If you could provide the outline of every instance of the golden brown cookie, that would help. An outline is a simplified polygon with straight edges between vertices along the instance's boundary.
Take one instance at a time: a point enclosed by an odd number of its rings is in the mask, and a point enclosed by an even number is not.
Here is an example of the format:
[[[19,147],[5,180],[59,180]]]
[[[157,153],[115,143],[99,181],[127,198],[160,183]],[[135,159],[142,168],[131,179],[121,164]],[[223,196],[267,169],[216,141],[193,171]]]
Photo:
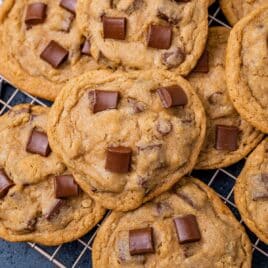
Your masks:
[[[112,209],[126,211],[137,207],[168,189],[184,175],[190,171],[194,166],[205,136],[205,115],[201,102],[188,82],[181,77],[165,71],[120,72],[112,73],[97,71],[92,76],[84,75],[66,86],[56,100],[51,110],[48,131],[50,143],[53,149],[73,172],[77,181],[86,192],[105,207]]]
[[[70,172],[66,168],[50,148],[46,134],[48,108],[24,104],[15,107],[0,118],[0,138],[3,141],[0,146],[0,237],[6,240],[15,242],[24,241],[29,241],[47,245],[57,245],[77,239],[85,234],[94,227],[104,214],[105,210],[79,188]]]
[[[244,18],[232,29],[228,42],[226,58],[226,73],[227,85],[230,97],[235,107],[242,117],[258,129],[265,133],[268,133],[268,71],[267,42],[268,20],[268,5],[265,5],[250,14]]]
[[[191,178],[185,178],[179,182],[173,190],[163,194],[133,211],[124,213],[120,212],[112,212],[103,223],[98,232],[93,245],[93,264],[94,268],[111,267],[216,267],[251,267],[251,261],[252,255],[250,242],[244,229],[234,217],[230,210],[226,207],[213,190],[199,180]]]
[[[250,229],[253,232],[257,235],[259,239],[268,244],[268,139],[266,138],[254,151],[247,159],[246,164],[238,178],[236,183],[234,192],[235,196],[235,202],[238,208],[244,222]]]
[[[199,96],[204,106],[207,117],[207,128],[205,142],[202,149],[195,167],[197,169],[211,169],[225,167],[239,161],[249,153],[260,141],[263,135],[251,125],[241,118],[235,109],[228,95],[225,74],[225,55],[227,43],[230,31],[226,28],[222,27],[213,27],[209,29],[209,36],[206,50],[196,67],[188,77],[189,81]]]

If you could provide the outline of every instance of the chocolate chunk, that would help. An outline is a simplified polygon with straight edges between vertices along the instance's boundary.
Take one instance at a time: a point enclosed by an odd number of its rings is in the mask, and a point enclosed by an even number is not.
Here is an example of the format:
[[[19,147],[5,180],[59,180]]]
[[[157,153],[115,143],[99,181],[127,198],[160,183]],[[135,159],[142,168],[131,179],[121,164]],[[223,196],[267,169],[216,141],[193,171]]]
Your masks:
[[[44,215],[47,220],[52,220],[53,218],[59,214],[60,210],[65,203],[65,201],[61,199],[56,199],[54,204],[51,207],[48,213]]]
[[[129,233],[129,247],[130,255],[135,255],[149,253],[154,253],[153,233],[153,228],[149,227],[147,228],[138,229],[130,230]]]
[[[69,32],[71,28],[72,23],[74,19],[74,15],[72,14],[71,14],[67,17],[65,17],[62,23],[62,25],[61,30],[65,32]]]
[[[46,157],[50,154],[51,150],[49,144],[47,135],[45,133],[38,131],[35,129],[33,129],[28,141],[26,149],[27,152],[32,153],[38,154],[42,156]]]
[[[61,0],[60,5],[62,7],[74,14],[76,13],[76,0]]]
[[[209,56],[208,51],[204,51],[204,52],[200,58],[192,72],[197,73],[208,73],[209,71]]]
[[[27,224],[26,231],[31,232],[33,232],[36,228],[37,220],[36,216],[35,218],[33,218],[27,222]]]
[[[163,135],[166,135],[170,133],[172,129],[172,125],[171,122],[165,119],[159,119],[157,122],[156,128],[159,133]]]
[[[180,217],[176,218],[173,220],[175,225],[177,234],[179,241],[181,244],[186,243],[199,241],[201,238],[201,236],[197,221],[195,216],[190,214],[183,217]]]
[[[106,162],[105,169],[116,173],[126,173],[130,171],[131,163],[132,149],[128,147],[119,146],[117,147],[109,147],[107,150]]]
[[[252,195],[253,202],[254,201],[263,200],[267,200],[268,198],[268,193],[260,193],[256,192],[255,194],[255,191]]]
[[[268,173],[262,173],[261,176],[261,178],[263,182],[264,183],[266,188],[268,188]]]
[[[82,54],[90,56],[91,54],[91,43],[89,39],[86,39],[83,45],[82,44],[81,52]]]
[[[116,109],[117,107],[118,102],[119,98],[119,92],[113,91],[106,91],[100,90],[97,90],[89,92],[89,97],[91,102],[93,113],[97,113],[105,110],[112,109]]]
[[[127,22],[126,18],[120,17],[109,17],[103,16],[102,20],[103,22],[103,30],[104,38],[107,39],[107,38],[119,40],[124,40],[126,36],[126,26]]]
[[[4,169],[0,169],[0,198],[3,198],[8,192],[8,191],[14,184],[9,178],[5,172]]]
[[[182,88],[178,86],[174,85],[175,86],[165,87],[164,87],[157,89],[157,92],[161,100],[163,107],[168,108],[175,106],[183,106],[187,104],[188,102],[187,96]]]
[[[54,181],[55,195],[56,198],[64,198],[68,197],[77,196],[79,192],[79,188],[74,179],[72,175],[62,175],[60,176],[56,176]]]
[[[234,126],[216,125],[216,149],[219,150],[226,150],[233,151],[237,150],[238,146],[238,140],[239,130],[238,128]]]
[[[154,25],[150,25],[148,33],[148,47],[159,49],[169,49],[171,45],[172,37],[172,27],[170,26]]]
[[[185,52],[180,48],[176,48],[170,51],[164,52],[161,57],[161,60],[163,64],[167,66],[168,69],[177,67],[178,66],[185,61]]]
[[[68,58],[69,52],[59,44],[56,42],[52,40],[47,46],[41,54],[40,56],[41,58],[42,59],[51,65],[55,68],[57,68]]]
[[[179,21],[180,20],[176,17],[169,16],[162,11],[160,10],[158,10],[157,16],[161,19],[172,24],[176,25]]]
[[[30,4],[28,5],[25,18],[25,22],[28,28],[34,25],[40,24],[44,22],[46,18],[46,14],[47,6],[46,4],[39,2],[41,3],[36,3]]]

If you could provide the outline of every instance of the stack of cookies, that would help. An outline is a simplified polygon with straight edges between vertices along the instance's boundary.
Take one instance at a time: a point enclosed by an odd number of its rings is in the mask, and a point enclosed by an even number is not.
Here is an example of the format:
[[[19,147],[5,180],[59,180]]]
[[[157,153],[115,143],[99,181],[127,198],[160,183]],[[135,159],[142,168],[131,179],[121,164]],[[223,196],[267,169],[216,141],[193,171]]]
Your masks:
[[[250,242],[244,229],[212,189],[198,180],[187,175],[194,169],[209,169],[222,168],[238,162],[257,147],[249,157],[235,188],[235,201],[246,224],[263,241],[268,243],[268,141],[263,139],[268,130],[268,71],[267,67],[268,1],[254,1],[220,0],[220,4],[233,29],[218,27],[208,28],[208,6],[214,1],[202,0],[5,0],[0,10],[0,74],[14,85],[38,97],[54,101],[51,109],[28,104],[18,105],[0,118],[0,136],[3,141],[0,145],[0,237],[9,241],[30,241],[48,245],[57,245],[75,240],[88,232],[101,220],[107,209],[113,210],[99,228],[93,247],[93,267],[250,267],[252,255]]]

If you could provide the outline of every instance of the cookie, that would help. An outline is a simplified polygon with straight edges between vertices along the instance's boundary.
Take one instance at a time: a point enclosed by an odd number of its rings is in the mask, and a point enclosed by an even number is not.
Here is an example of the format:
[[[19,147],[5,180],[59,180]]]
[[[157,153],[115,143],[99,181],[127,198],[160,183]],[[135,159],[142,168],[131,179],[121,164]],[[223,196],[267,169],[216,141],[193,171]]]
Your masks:
[[[251,13],[236,24],[230,34],[227,48],[226,63],[226,69],[227,85],[230,97],[235,107],[242,117],[258,129],[265,133],[268,133],[268,70],[267,65],[268,61],[267,54],[267,41],[268,19],[268,4]]]
[[[219,3],[222,10],[227,19],[231,25],[235,25],[238,21],[251,12],[257,9],[261,6],[265,4],[267,4],[267,0],[219,0]]]
[[[99,229],[93,245],[93,266],[96,268],[109,266],[114,267],[229,267],[251,267],[251,261],[252,255],[250,242],[243,228],[213,190],[199,180],[191,178],[184,178],[172,191],[165,193],[131,212],[112,212]]]
[[[147,70],[153,68],[164,70],[169,70],[181,75],[186,75],[192,70],[202,53],[206,43],[208,26],[208,0],[202,0],[181,1],[159,0],[130,0],[126,1],[120,0],[108,1],[86,0],[77,2],[78,24],[83,34],[90,40],[91,46],[91,53],[95,60],[101,58],[111,62],[116,68],[121,67],[124,69],[138,69]]]
[[[74,81],[64,88],[55,102],[50,113],[48,132],[50,144],[53,149],[73,172],[76,179],[84,191],[107,208],[126,211],[137,207],[168,189],[184,175],[192,169],[195,163],[203,142],[205,133],[205,115],[201,102],[188,82],[182,78],[165,71],[119,72],[113,73],[98,71],[89,76],[85,75]]]
[[[268,139],[266,138],[254,151],[247,159],[246,163],[241,173],[238,178],[235,186],[234,191],[235,202],[238,208],[244,222],[249,227],[251,231],[255,233],[263,242],[268,243],[268,174]]]
[[[10,0],[5,0],[0,10],[0,74],[17,87],[32,94],[45,99],[54,100],[56,96],[64,85],[71,79],[87,71],[100,68],[101,64],[97,62],[92,58],[87,50],[88,43],[77,27],[77,19],[75,16],[75,0],[70,1],[40,0],[35,1],[25,0],[20,1]]]
[[[15,242],[24,241],[29,241],[39,243],[46,245],[57,245],[74,240],[82,236],[95,226],[105,213],[104,209],[93,201],[87,194],[83,192],[75,182],[72,175],[51,150],[46,133],[48,108],[23,104],[15,107],[0,118],[0,138],[3,141],[0,146],[0,237],[6,240]]]
[[[195,169],[214,169],[228,166],[240,160],[248,154],[260,141],[263,136],[260,132],[256,130],[246,121],[241,118],[234,108],[232,103],[228,95],[225,76],[225,55],[228,38],[230,32],[227,28],[221,27],[213,27],[209,29],[209,36],[206,50],[193,72],[187,78],[199,96],[204,106],[207,117],[207,128],[205,141],[196,165]]]

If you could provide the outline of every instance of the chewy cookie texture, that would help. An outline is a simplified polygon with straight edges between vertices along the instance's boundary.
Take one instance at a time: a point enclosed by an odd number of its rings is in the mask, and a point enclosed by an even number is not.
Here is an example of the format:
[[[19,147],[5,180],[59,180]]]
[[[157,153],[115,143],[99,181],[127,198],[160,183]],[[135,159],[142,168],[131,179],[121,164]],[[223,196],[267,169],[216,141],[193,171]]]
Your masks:
[[[103,223],[98,232],[93,245],[93,264],[94,268],[111,267],[244,267],[251,267],[251,246],[244,229],[234,217],[231,212],[208,186],[193,178],[184,178],[171,190],[163,194],[135,210],[128,212],[112,212]]]
[[[236,111],[229,97],[225,77],[225,55],[227,43],[230,31],[223,27],[210,27],[209,32],[208,41],[206,49],[203,55],[195,68],[187,78],[199,96],[205,108],[207,119],[207,128],[205,141],[196,165],[195,169],[208,169],[225,167],[239,161],[249,153],[260,141],[263,135],[246,121],[242,119]]]
[[[251,13],[237,23],[231,32],[228,42],[226,57],[226,72],[227,84],[230,97],[235,107],[241,116],[242,117],[258,129],[265,133],[268,133],[268,79],[267,56],[267,41],[268,19],[268,5],[265,5]]]
[[[133,209],[169,188],[183,176],[193,168],[202,145],[205,133],[205,114],[200,101],[188,82],[179,76],[166,71],[120,72],[111,73],[98,71],[91,76],[82,76],[65,87],[56,100],[51,110],[48,131],[50,143],[53,149],[63,160],[73,173],[81,188],[105,207],[112,209],[125,211]]]
[[[263,5],[267,4],[267,0],[219,0],[220,5],[223,12],[230,24],[233,25],[236,23],[245,16],[249,14],[251,12],[257,9]]]
[[[78,25],[84,35],[90,40],[91,46],[91,55],[96,60],[101,59],[106,65],[108,64],[117,68],[121,66],[125,69],[138,69],[147,70],[153,68],[164,70],[169,70],[177,74],[184,75],[188,74],[193,68],[201,55],[206,43],[208,25],[207,21],[208,11],[208,0],[202,0],[181,1],[159,0],[116,0],[110,1],[86,0],[77,2]]]
[[[0,138],[6,142],[0,144],[0,237],[9,241],[30,241],[48,245],[56,245],[75,240],[86,233],[97,224],[104,214],[105,210],[99,205],[94,202],[88,195],[83,192],[75,182],[72,175],[50,149],[46,133],[48,108],[24,104],[15,107],[6,114],[0,118]]]
[[[268,243],[268,226],[267,222],[268,218],[268,142],[267,137],[254,151],[247,159],[246,164],[241,173],[237,181],[234,192],[235,196],[235,201],[244,222],[258,237],[260,239],[266,243]]]
[[[0,73],[14,85],[36,96],[51,100],[54,100],[61,89],[70,79],[78,76],[82,73],[101,67],[89,54],[88,43],[77,28],[77,18],[75,12],[76,1],[64,0],[58,1],[54,0],[38,1],[20,0],[22,1],[9,0],[5,0],[0,10]]]

